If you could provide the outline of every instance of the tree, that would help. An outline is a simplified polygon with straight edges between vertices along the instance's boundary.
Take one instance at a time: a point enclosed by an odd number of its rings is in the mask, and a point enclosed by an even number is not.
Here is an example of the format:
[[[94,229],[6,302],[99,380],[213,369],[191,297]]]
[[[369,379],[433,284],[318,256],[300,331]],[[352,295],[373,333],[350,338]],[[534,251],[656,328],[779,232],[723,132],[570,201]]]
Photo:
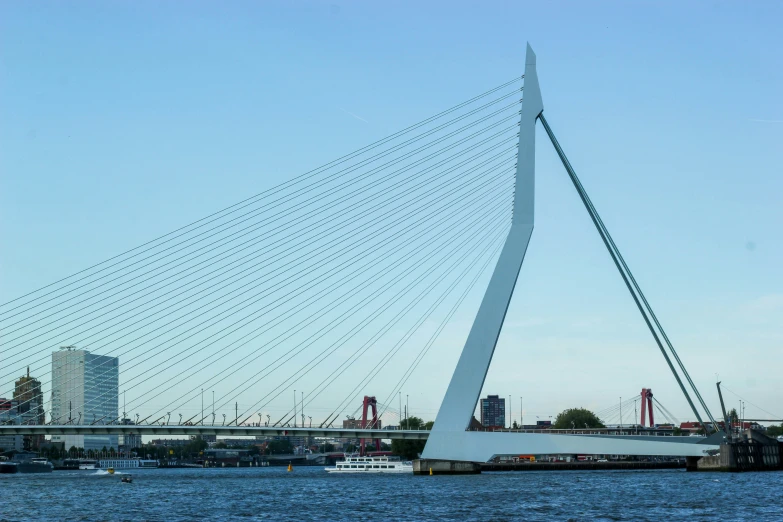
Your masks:
[[[737,411],[734,407],[728,413],[729,423],[733,426],[739,422],[739,419]]]
[[[605,427],[594,413],[584,408],[571,408],[565,410],[558,415],[553,426],[554,429],[571,429],[596,428],[601,428]]]
[[[783,424],[779,425],[781,426],[772,426],[768,427],[766,432],[767,436],[769,436],[775,438],[780,436],[783,435]]]
[[[190,455],[198,455],[209,447],[208,443],[200,436],[198,436],[183,447],[183,453]]]
[[[252,456],[259,455],[260,453],[258,446],[254,445],[250,445],[245,448],[249,450],[248,455]]]
[[[519,429],[522,427],[516,422],[518,421],[514,420],[512,425],[512,429]]]
[[[285,439],[268,441],[267,449],[270,454],[288,454],[293,453],[293,447],[290,441],[291,440]]]
[[[227,449],[227,445],[223,442],[219,442],[214,445],[215,450],[216,449]]]
[[[392,440],[391,451],[395,454],[410,460],[417,458],[423,450],[425,445],[425,441],[419,440],[407,440],[409,439],[399,440]],[[435,422],[431,421],[424,423],[422,419],[417,417],[410,417],[407,419],[403,419],[400,424],[401,429],[421,430],[422,429],[430,430]]]
[[[425,445],[425,441],[417,440],[410,440],[406,439],[400,440],[394,439],[392,442],[391,450],[393,454],[397,455],[409,460],[417,458],[423,450]]]
[[[400,429],[420,430],[422,429],[430,429],[433,423],[426,423],[430,424],[430,428],[426,428],[426,426],[422,419],[418,417],[413,416],[406,419],[403,419],[400,423]]]

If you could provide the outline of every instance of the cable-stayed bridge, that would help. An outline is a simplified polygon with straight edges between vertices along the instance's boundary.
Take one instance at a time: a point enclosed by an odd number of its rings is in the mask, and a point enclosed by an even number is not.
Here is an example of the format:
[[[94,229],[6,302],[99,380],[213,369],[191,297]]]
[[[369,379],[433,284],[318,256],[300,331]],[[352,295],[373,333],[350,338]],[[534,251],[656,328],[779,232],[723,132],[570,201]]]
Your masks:
[[[467,432],[534,227],[535,126],[540,120],[655,341],[693,411],[708,433],[718,427],[545,119],[534,54],[528,46],[525,74],[343,157],[109,259],[0,305],[0,390],[10,396],[19,391],[16,378],[26,371],[37,378],[42,393],[17,394],[13,413],[7,413],[0,434],[99,435],[127,433],[186,435],[200,434],[338,436],[373,438],[428,438],[424,458],[480,462],[502,453],[598,453],[698,455],[716,447],[717,439],[655,440],[649,437]],[[332,428],[372,386],[385,392],[381,416],[402,418],[401,393],[434,346],[449,342],[442,336],[466,299],[487,287],[432,431]],[[304,412],[321,411],[316,427],[304,427]],[[213,391],[211,405],[204,407],[204,390]],[[216,411],[224,418],[216,426]]]

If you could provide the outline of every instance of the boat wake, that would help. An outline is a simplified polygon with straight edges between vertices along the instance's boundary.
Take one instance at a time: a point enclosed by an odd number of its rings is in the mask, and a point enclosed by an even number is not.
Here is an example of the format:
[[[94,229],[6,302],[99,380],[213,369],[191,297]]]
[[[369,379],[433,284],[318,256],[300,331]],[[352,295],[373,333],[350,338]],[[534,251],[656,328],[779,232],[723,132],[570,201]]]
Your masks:
[[[94,476],[100,476],[119,475],[123,475],[124,473],[117,471],[116,471],[112,474],[105,470],[97,470],[96,472],[91,475]]]

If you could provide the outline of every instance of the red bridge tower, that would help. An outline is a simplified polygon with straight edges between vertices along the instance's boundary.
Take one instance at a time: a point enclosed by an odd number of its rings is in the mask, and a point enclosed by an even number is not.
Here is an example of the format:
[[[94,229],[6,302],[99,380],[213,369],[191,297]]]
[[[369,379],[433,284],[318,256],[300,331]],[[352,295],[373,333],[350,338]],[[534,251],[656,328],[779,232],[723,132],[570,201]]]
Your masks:
[[[379,428],[377,413],[377,401],[375,397],[365,396],[363,402],[363,410],[361,424],[361,428],[366,429],[366,428],[377,429]],[[364,456],[366,451],[365,446],[366,439],[362,438],[360,440],[360,455]],[[372,408],[372,418],[371,423],[368,423],[367,415],[369,406]],[[376,451],[381,451],[381,443],[380,439],[375,439]]]
[[[654,425],[653,403],[652,402],[653,398],[653,394],[651,389],[643,388],[641,391],[641,420],[640,422],[641,426],[645,426],[645,415],[647,411],[649,417],[649,427],[653,427]]]

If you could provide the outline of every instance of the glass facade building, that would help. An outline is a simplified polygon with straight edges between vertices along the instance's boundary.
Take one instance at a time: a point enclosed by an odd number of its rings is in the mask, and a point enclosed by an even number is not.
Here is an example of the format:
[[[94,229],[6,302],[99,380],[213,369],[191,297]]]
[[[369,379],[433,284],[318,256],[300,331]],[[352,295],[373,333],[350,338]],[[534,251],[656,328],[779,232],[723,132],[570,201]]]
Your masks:
[[[70,347],[64,347],[52,354],[52,424],[107,424],[118,419],[118,397],[119,358],[97,355]],[[72,447],[97,450],[113,448],[118,449],[118,435],[60,435],[52,437],[52,442],[64,442],[66,451]]]

